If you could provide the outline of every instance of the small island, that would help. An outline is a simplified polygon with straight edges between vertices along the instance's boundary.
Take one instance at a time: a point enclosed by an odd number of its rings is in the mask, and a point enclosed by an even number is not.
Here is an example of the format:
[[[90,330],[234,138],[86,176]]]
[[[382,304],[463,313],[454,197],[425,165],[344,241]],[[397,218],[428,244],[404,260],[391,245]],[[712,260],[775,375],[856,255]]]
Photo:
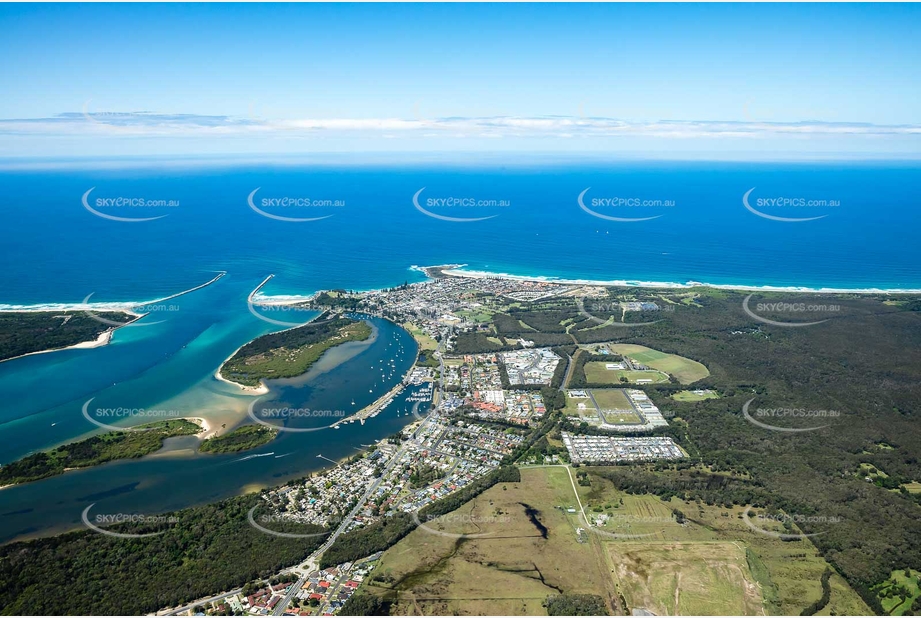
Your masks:
[[[72,348],[90,348],[106,344],[116,328],[138,319],[137,315],[124,311],[100,311],[91,315],[85,311],[22,311],[0,312],[0,362],[32,354]]]
[[[6,465],[0,466],[0,487],[30,482],[61,474],[70,469],[85,468],[116,460],[139,458],[159,450],[167,438],[181,436],[195,435],[203,431],[203,427],[187,419],[175,419],[136,426],[130,431],[113,431],[61,446],[51,450],[33,454]]]
[[[263,379],[296,377],[305,373],[328,349],[350,341],[363,341],[371,336],[372,330],[367,322],[341,317],[334,317],[286,330],[261,336],[240,348],[233,356],[223,363],[217,374],[219,378],[235,383],[246,388],[260,387]]]
[[[199,451],[203,453],[220,454],[239,452],[259,447],[272,441],[278,435],[278,430],[256,425],[244,425],[224,435],[212,437],[204,441],[201,445]]]

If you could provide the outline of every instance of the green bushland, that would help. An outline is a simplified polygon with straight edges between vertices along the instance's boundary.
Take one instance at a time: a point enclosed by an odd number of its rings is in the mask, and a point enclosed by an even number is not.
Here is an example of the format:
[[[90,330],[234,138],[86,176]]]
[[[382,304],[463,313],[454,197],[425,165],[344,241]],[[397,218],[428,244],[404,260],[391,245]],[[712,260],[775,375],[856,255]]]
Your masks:
[[[443,476],[442,471],[433,466],[423,463],[412,470],[409,480],[410,487],[415,488],[426,486]]]
[[[230,453],[248,450],[259,447],[272,441],[278,435],[278,430],[259,425],[243,425],[226,434],[207,439],[200,446],[200,452],[216,454]]]
[[[343,604],[338,613],[341,616],[385,616],[390,615],[390,609],[391,603],[383,599],[376,595],[363,593],[358,592],[354,594]]]
[[[776,615],[780,614],[781,606],[777,585],[773,582],[769,570],[759,556],[748,547],[745,550],[747,563],[753,579],[757,582],[760,587],[764,606],[769,615]]]
[[[454,341],[454,346],[451,353],[458,354],[469,354],[486,353],[519,349],[519,344],[498,343],[491,342],[486,334],[479,332],[464,332],[457,335]]]
[[[114,327],[91,317],[84,312],[74,311],[54,311],[50,312],[0,312],[0,361],[22,355],[40,351],[57,349],[97,339],[99,335]],[[94,315],[111,322],[126,323],[134,319],[132,315],[121,312],[99,312]]]
[[[169,525],[159,524],[162,534],[143,538],[113,538],[87,530],[0,546],[0,612],[6,615],[145,615],[219,592],[234,589],[256,579],[266,578],[302,560],[324,541],[324,536],[299,539],[281,538],[260,532],[247,523],[247,512],[262,500],[253,494],[165,514],[177,520]],[[145,533],[151,531],[151,524],[124,523],[109,529],[124,533]],[[276,523],[273,529],[301,534],[322,531],[319,527]]]
[[[590,616],[609,615],[603,598],[593,594],[563,594],[550,596],[543,604],[549,616]]]
[[[310,324],[280,332],[264,335],[246,344],[221,366],[220,373],[224,378],[247,386],[258,386],[263,379],[296,377],[303,374],[330,348],[349,341],[361,341],[369,338],[372,331],[367,322],[343,318],[335,318],[320,323]]]
[[[171,437],[197,434],[203,430],[200,426],[184,419],[176,419],[135,426],[132,431],[113,431],[61,446],[49,451],[36,453],[0,467],[0,485],[18,484],[42,479],[64,473],[65,469],[90,467],[115,460],[137,458],[153,453],[161,448],[165,439]]]

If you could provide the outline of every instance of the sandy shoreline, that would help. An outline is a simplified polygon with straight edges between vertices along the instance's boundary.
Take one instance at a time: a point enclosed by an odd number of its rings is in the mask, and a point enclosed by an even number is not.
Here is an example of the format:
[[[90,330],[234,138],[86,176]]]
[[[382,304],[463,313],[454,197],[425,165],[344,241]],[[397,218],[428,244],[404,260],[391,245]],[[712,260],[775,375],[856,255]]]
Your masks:
[[[20,358],[40,354],[55,352],[72,349],[90,349],[108,345],[111,341],[113,335],[117,328],[111,328],[101,333],[95,340],[86,341],[60,348],[54,348],[32,352],[16,356],[6,359],[0,360],[0,363],[14,360]],[[127,324],[136,320],[132,320],[125,323]]]
[[[147,305],[151,305],[173,299],[198,290],[210,285],[226,275],[226,271],[221,271],[217,275],[207,282],[171,295],[154,300],[138,302],[128,301],[121,302],[75,303],[49,303],[30,305],[0,305],[0,312],[11,313],[31,313],[65,311],[84,311],[88,312],[99,311],[119,312],[130,316],[134,319],[108,329],[99,335],[95,340],[80,342],[66,347],[54,348],[32,352],[1,360],[0,362],[10,361],[27,356],[71,349],[91,349],[109,344],[115,331],[133,323],[150,313],[139,313],[134,309]]]
[[[171,295],[151,300],[139,301],[109,301],[70,303],[40,303],[28,305],[22,305],[0,304],[0,312],[37,312],[60,311],[119,311],[139,317],[147,314],[140,314],[133,311],[134,308],[161,303],[193,292],[211,285],[226,275],[226,271],[220,271],[217,275],[207,282]]]
[[[200,439],[204,440],[209,438],[216,434],[216,429],[212,428],[207,419],[203,417],[181,417],[185,420],[196,423],[202,427],[203,432],[198,435]]]
[[[414,267],[414,269],[424,271],[429,278],[434,278],[431,271],[435,271],[444,276],[478,279],[499,279],[568,285],[587,285],[611,287],[674,289],[689,289],[697,287],[703,287],[736,291],[845,294],[921,294],[921,289],[901,288],[839,288],[823,287],[813,288],[805,286],[786,286],[731,284],[717,284],[693,281],[683,283],[671,282],[620,280],[571,279],[543,276],[515,275],[505,273],[470,270],[463,270],[464,264],[449,264],[436,266]]]
[[[214,377],[218,380],[236,386],[245,394],[254,396],[267,394],[269,391],[268,387],[261,383],[259,387],[246,386],[223,377],[220,372],[220,368],[214,373]],[[233,354],[221,364],[221,366],[236,354],[236,350]]]

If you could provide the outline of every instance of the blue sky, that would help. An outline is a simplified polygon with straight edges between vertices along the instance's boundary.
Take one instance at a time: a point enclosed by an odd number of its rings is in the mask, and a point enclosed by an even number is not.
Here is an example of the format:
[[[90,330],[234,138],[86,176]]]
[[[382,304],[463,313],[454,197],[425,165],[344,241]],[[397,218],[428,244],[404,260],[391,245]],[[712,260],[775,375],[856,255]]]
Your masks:
[[[506,151],[746,157],[769,153],[797,156],[917,156],[921,142],[921,47],[918,43],[921,9],[915,5],[624,5],[486,5],[311,5],[44,4],[0,7],[0,157],[88,155],[428,151]]]

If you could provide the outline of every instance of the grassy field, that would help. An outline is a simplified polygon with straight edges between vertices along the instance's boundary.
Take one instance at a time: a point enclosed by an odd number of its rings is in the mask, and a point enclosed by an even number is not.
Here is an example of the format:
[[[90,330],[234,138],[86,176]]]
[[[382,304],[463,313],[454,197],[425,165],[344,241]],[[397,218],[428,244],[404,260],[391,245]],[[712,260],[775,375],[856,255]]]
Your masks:
[[[710,375],[709,370],[701,363],[676,355],[668,354],[639,345],[629,344],[615,344],[608,346],[613,352],[626,356],[652,368],[673,375],[683,384],[689,384]]]
[[[566,405],[563,411],[564,414],[570,416],[581,416],[593,418],[597,418],[597,410],[590,398],[572,398],[567,392],[566,397]],[[579,410],[578,404],[585,404],[585,409]]]
[[[894,571],[889,579],[875,589],[883,607],[890,615],[905,615],[912,606],[914,600],[921,596],[921,572],[912,570],[907,574],[903,570]]]
[[[634,412],[619,410],[604,410],[602,414],[606,423],[611,425],[626,424],[633,425],[638,424],[642,424],[642,418]]]
[[[575,504],[572,487],[565,468],[523,468],[521,483],[500,483],[439,522],[427,523],[430,528],[445,532],[487,534],[491,536],[458,540],[417,529],[385,553],[363,590],[393,598],[393,615],[547,615],[542,603],[551,593],[599,594],[608,600],[616,594],[602,556],[591,543],[579,543],[574,528],[562,506]],[[535,518],[548,529],[546,538],[529,518],[524,504],[536,510]]]
[[[591,394],[604,417],[605,422],[611,424],[640,424],[642,421],[639,415],[636,414],[623,389],[592,389]]]
[[[744,547],[736,543],[715,541],[686,543],[678,542],[652,544],[644,542],[616,542],[606,544],[616,579],[631,608],[644,608],[658,615],[761,615],[761,593],[748,568]]]
[[[917,482],[912,482],[906,483],[900,486],[905,487],[908,492],[913,494],[917,493],[921,493],[921,483]]]
[[[423,332],[419,327],[412,323],[407,322],[403,324],[404,329],[405,329],[413,335],[421,350],[435,350],[438,346],[438,342]]]
[[[629,610],[642,607],[659,614],[796,615],[821,597],[820,577],[828,565],[809,541],[788,542],[752,531],[742,519],[743,507],[728,508],[619,492],[608,480],[589,474],[590,486],[576,485],[588,518],[608,515],[600,531],[635,536],[621,539],[584,532],[581,543],[575,529],[585,527],[567,470],[563,467],[523,468],[521,483],[500,483],[463,507],[428,526],[436,531],[460,534],[488,534],[479,538],[458,539],[417,529],[387,551],[361,590],[392,599],[394,615],[546,615],[541,602],[551,593],[597,594],[614,604],[622,593]],[[836,573],[831,579],[831,601],[820,614],[866,615],[872,612]],[[527,516],[525,504],[536,510],[536,519],[547,529],[546,539]],[[678,509],[688,518],[684,524],[677,523],[673,510]]]
[[[592,361],[585,364],[585,372],[587,382],[595,384],[621,384],[620,377],[626,377],[628,381],[634,383],[638,380],[643,379],[650,379],[655,383],[668,382],[668,376],[660,371],[641,371],[619,370],[609,370],[605,368],[606,363],[603,361]]]
[[[700,401],[708,399],[718,399],[719,395],[713,391],[708,391],[701,394],[698,394],[692,391],[681,391],[672,395],[672,398],[678,401],[687,401],[689,402]]]
[[[455,312],[456,315],[478,323],[486,323],[490,322],[494,313],[485,309],[481,309],[476,311],[466,310],[459,310]]]
[[[619,491],[607,480],[590,474],[591,487],[578,486],[588,516],[608,515],[601,531],[635,537],[619,539],[596,535],[604,541],[618,582],[630,608],[643,607],[658,614],[761,614],[762,605],[766,614],[797,615],[821,596],[821,576],[828,565],[809,540],[788,542],[752,531],[742,519],[743,507],[726,508],[673,499],[666,502],[653,495],[631,495]],[[830,579],[831,595],[829,603],[820,614],[863,615],[873,613],[838,574]],[[673,513],[676,508],[687,518],[686,524],[678,524]],[[718,582],[711,578],[712,573],[720,573]]]
[[[623,389],[593,389],[590,394],[594,399],[598,407],[604,410],[621,410],[632,411],[633,409]]]
[[[591,393],[598,406],[593,403],[592,398],[574,398],[566,395],[566,406],[563,413],[569,416],[577,416],[585,419],[590,422],[599,422],[599,405],[605,422],[609,424],[641,424],[641,419],[634,411],[622,389],[590,389],[586,392]],[[585,408],[581,410],[577,407],[579,403],[585,404]]]

